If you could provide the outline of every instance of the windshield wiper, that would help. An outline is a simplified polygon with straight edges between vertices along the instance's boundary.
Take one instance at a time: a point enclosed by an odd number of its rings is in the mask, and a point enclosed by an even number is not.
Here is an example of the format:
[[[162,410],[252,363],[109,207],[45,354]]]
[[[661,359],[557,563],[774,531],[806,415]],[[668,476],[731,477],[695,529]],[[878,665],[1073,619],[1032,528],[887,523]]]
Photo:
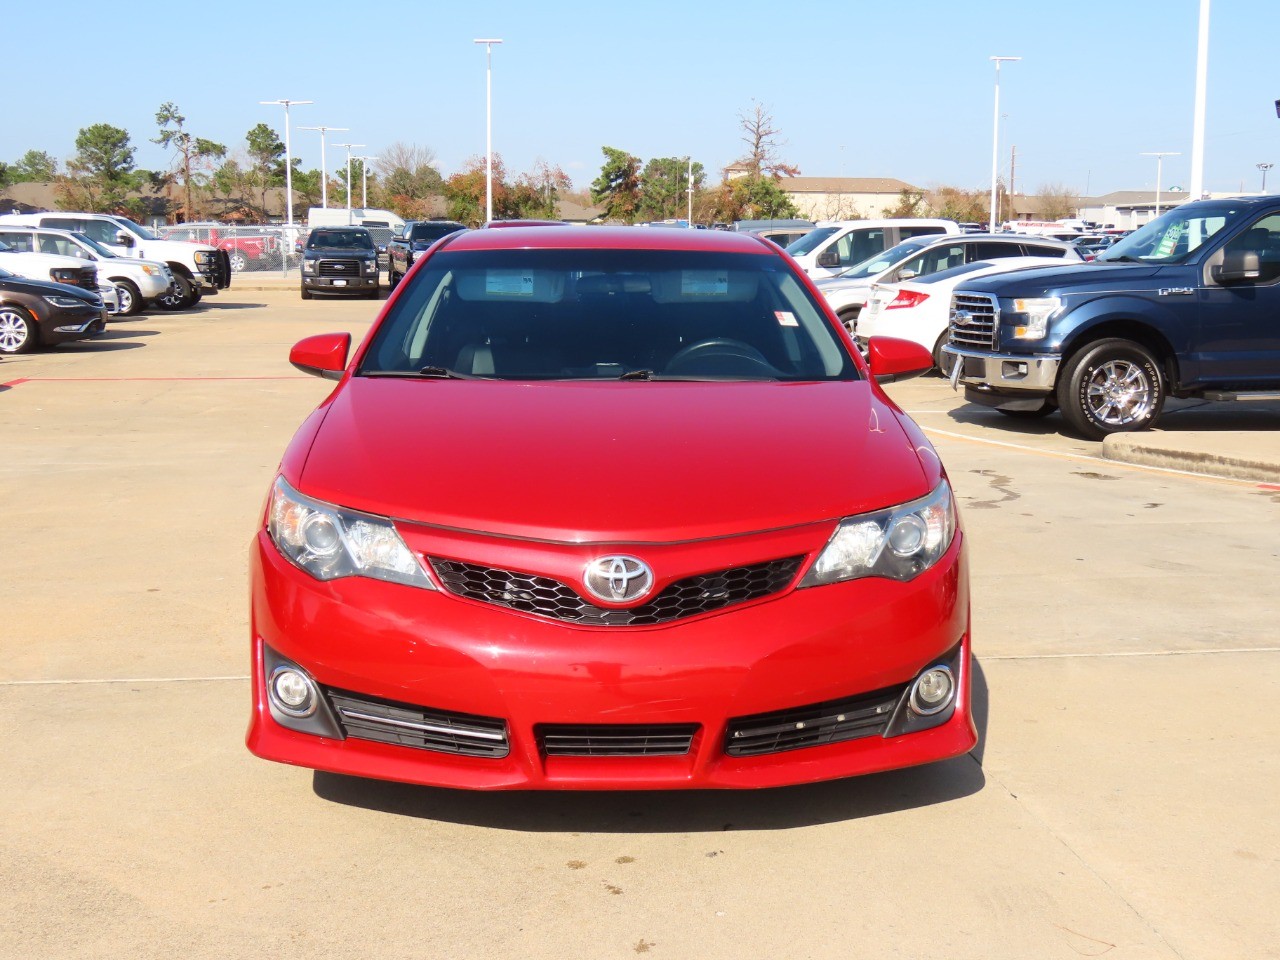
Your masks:
[[[426,366],[417,370],[361,370],[357,375],[369,377],[414,378],[458,379],[468,380],[489,378],[461,373],[444,367],[434,366]]]
[[[654,378],[654,371],[650,369],[637,369],[622,373],[617,379],[622,380],[649,380]]]

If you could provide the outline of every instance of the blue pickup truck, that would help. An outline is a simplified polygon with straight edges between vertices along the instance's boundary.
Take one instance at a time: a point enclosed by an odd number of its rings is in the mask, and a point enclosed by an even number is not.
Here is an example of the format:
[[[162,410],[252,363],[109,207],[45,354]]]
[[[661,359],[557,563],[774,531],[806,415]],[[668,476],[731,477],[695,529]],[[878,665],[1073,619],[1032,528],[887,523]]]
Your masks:
[[[1152,427],[1169,397],[1232,401],[1280,400],[1280,196],[1194,201],[1172,209],[1119,242],[1090,263],[1017,272],[977,280],[956,289],[951,304],[949,341],[943,348],[953,387],[964,386],[966,399],[1017,417],[1041,417],[1060,409],[1069,426],[1088,439]]]

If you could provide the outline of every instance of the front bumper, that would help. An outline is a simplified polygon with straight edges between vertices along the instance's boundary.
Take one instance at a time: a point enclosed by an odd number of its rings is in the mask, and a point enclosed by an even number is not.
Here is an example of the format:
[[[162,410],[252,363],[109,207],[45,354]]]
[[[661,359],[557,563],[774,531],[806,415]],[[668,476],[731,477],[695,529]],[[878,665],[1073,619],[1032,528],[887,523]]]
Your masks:
[[[948,343],[942,350],[956,361],[952,367],[951,380],[953,388],[961,383],[967,388],[997,392],[1011,392],[1044,396],[1054,392],[1061,357],[1054,355],[992,354],[959,348]]]
[[[977,742],[969,704],[969,602],[962,532],[936,567],[909,583],[869,579],[802,590],[788,588],[772,597],[657,626],[601,628],[568,624],[435,592],[359,578],[320,583],[284,561],[264,532],[255,541],[252,564],[253,709],[246,744],[259,757],[316,769],[435,786],[492,789],[635,789],[768,787],[838,778],[929,762],[963,754]],[[265,692],[264,647],[305,669],[322,687],[363,697],[504,721],[511,748],[501,757],[466,756],[347,736],[339,738],[298,732],[276,722]],[[761,755],[733,756],[727,750],[730,720],[903,688],[925,668],[957,650],[955,711],[937,727],[898,735],[875,735]],[[558,725],[692,725],[696,729],[687,753],[674,756],[549,756],[541,730]]]
[[[339,278],[329,277],[318,277],[303,275],[302,280],[302,288],[312,292],[330,294],[353,293],[361,293],[377,289],[379,285],[379,277],[375,275],[356,276]]]
[[[86,339],[98,336],[105,332],[108,313],[105,307],[98,309],[87,308],[83,310],[61,311],[49,315],[40,325],[40,335],[42,343],[49,345]]]

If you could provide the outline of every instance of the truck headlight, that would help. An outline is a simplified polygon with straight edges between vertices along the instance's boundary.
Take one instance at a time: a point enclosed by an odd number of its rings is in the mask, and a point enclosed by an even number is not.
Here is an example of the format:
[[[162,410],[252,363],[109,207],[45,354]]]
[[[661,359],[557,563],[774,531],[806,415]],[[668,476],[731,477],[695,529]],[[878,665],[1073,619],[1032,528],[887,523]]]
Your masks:
[[[160,271],[155,267],[145,264],[140,264],[141,268],[144,273],[149,276],[158,275]]]
[[[213,262],[214,251],[198,250],[194,252],[194,259],[197,264],[202,265],[207,265]]]
[[[277,479],[272,491],[266,529],[275,545],[286,558],[314,578],[327,581],[344,577],[360,576],[435,590],[418,559],[409,549],[389,519],[339,507],[309,498],[297,492],[282,478]]]
[[[364,260],[363,263],[365,270],[371,272],[377,270],[377,258]]]
[[[956,527],[955,505],[948,483],[944,479],[930,494],[917,500],[895,507],[844,519],[799,585],[801,588],[867,577],[881,577],[902,581],[909,581],[936,564],[951,545]]]
[[[1012,325],[1012,336],[1016,339],[1041,339],[1047,334],[1048,319],[1062,307],[1062,300],[1057,297],[1046,297],[1044,298],[1022,298],[1013,300],[1013,313],[1025,317],[1025,323]]]
[[[316,272],[316,260],[303,260],[302,269],[304,273],[313,274]]]

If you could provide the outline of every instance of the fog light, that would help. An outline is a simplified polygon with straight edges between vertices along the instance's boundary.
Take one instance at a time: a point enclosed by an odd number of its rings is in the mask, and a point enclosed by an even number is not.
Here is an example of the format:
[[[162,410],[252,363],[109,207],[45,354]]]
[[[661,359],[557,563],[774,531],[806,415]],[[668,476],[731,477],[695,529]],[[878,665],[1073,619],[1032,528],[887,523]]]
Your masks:
[[[925,716],[937,714],[950,704],[954,691],[954,682],[951,670],[946,665],[937,665],[927,670],[918,677],[912,688],[910,699],[910,706],[915,713]]]
[[[276,707],[290,716],[301,718],[311,716],[317,709],[317,697],[311,680],[298,669],[287,666],[279,666],[272,672],[268,685],[269,692]]]

